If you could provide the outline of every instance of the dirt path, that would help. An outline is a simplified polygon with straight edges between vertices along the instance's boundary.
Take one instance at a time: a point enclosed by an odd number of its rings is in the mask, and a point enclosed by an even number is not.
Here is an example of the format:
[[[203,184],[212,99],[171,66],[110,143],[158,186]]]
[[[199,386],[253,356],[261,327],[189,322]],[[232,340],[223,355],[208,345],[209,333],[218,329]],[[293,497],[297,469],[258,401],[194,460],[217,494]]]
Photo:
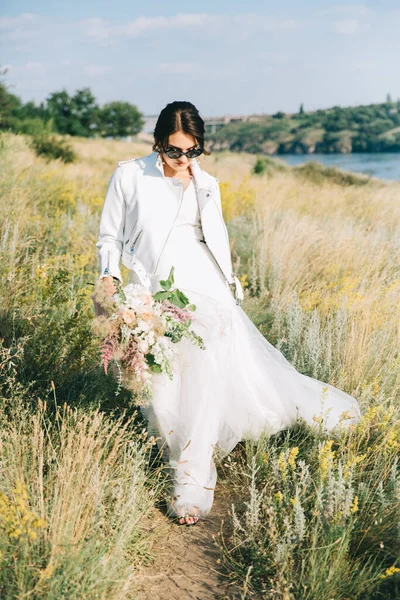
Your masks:
[[[134,583],[131,597],[140,600],[241,600],[240,590],[232,587],[218,562],[220,552],[213,539],[221,531],[221,520],[226,519],[227,513],[231,505],[230,497],[223,485],[218,482],[211,512],[197,524],[191,527],[177,525],[156,509],[149,525],[155,527],[155,561],[150,565],[141,568]]]

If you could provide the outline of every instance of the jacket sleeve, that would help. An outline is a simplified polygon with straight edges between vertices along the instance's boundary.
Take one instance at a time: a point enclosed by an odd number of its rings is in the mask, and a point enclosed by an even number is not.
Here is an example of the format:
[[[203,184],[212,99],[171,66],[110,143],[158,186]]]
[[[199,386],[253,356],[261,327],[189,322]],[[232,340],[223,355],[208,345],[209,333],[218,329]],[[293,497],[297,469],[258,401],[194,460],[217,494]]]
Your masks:
[[[215,193],[215,197],[217,202],[218,208],[220,211],[222,219],[228,240],[229,240],[229,236],[224,218],[223,216],[222,205],[219,181],[216,177],[213,177],[214,181]],[[241,304],[244,298],[244,294],[242,286],[240,281],[234,272],[232,272],[233,283],[235,284],[235,297],[237,304]]]
[[[121,183],[122,169],[120,164],[112,175],[109,182],[100,218],[99,231],[96,246],[98,249],[98,253],[100,265],[100,279],[106,276],[113,276],[118,278],[122,282],[122,278],[120,270],[120,260],[122,251],[124,234],[126,205]]]
[[[215,193],[215,197],[217,204],[218,207],[222,216],[223,216],[222,207],[221,197],[219,184],[219,180],[215,177],[212,178]]]

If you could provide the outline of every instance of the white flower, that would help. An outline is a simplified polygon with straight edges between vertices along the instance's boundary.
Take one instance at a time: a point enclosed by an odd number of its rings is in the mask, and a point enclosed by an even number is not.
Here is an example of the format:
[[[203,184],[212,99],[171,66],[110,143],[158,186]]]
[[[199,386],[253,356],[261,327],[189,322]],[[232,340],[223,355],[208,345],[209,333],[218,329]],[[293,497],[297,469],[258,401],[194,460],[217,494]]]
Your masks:
[[[151,321],[147,321],[139,317],[138,320],[137,326],[137,330],[143,332],[148,332],[152,329],[152,325]]]
[[[139,309],[137,310],[148,308],[153,305],[154,301],[151,292],[147,287],[137,284],[130,283],[122,289],[126,298],[126,305],[132,308]]]
[[[151,346],[156,342],[156,338],[155,334],[153,330],[151,330],[146,334],[145,338],[150,347]]]
[[[146,339],[140,339],[138,343],[138,349],[145,354],[147,353],[149,349],[149,345]]]

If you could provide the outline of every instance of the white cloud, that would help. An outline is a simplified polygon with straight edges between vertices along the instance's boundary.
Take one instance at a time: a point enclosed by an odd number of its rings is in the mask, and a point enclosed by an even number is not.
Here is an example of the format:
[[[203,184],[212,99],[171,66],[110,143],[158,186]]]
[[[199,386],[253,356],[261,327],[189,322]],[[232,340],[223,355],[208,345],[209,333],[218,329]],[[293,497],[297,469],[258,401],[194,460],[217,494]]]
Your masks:
[[[35,61],[30,61],[20,65],[14,65],[12,64],[4,65],[8,70],[11,75],[16,76],[30,76],[41,77],[46,75],[50,66],[41,62]]]
[[[368,59],[362,59],[352,60],[349,66],[350,71],[361,72],[370,71],[379,66],[379,61],[374,58],[370,58]]]
[[[25,13],[15,17],[0,17],[0,28],[2,40],[13,41],[18,41],[27,39],[31,39],[39,35],[46,20],[45,18],[29,13]]]
[[[113,28],[107,21],[101,18],[95,18],[87,19],[83,21],[80,21],[79,25],[85,36],[101,41],[111,36]]]
[[[208,22],[215,18],[205,14],[179,14],[169,17],[139,17],[123,25],[116,25],[101,18],[93,18],[84,20],[80,22],[80,27],[85,35],[98,41],[103,41],[116,36],[121,35],[127,37],[136,37],[148,31],[155,31],[177,29],[191,27],[202,27]]]
[[[100,77],[111,71],[111,67],[109,66],[92,65],[88,65],[83,68],[84,73],[90,77]]]
[[[167,63],[162,63],[158,65],[158,70],[169,73],[186,74],[194,73],[194,72],[198,73],[203,70],[202,66],[195,63],[187,62],[165,62]]]
[[[152,35],[155,40],[157,34],[172,32],[176,35],[187,32],[191,35],[207,36],[216,39],[225,39],[239,43],[244,40],[251,39],[255,35],[261,35],[266,32],[272,33],[281,31],[297,29],[306,25],[306,21],[283,18],[275,15],[261,15],[254,13],[230,15],[215,15],[204,13],[186,13],[182,12],[171,16],[140,17],[126,22],[114,22],[98,17],[82,20],[76,22],[63,19],[58,19],[27,13],[14,17],[0,17],[0,31],[3,40],[11,44],[22,44],[21,48],[38,40],[48,40],[50,45],[53,39],[59,47],[74,38],[76,45],[88,39],[101,46],[116,44],[122,39],[133,39],[145,35]]]
[[[13,29],[37,24],[42,18],[36,15],[29,13],[24,13],[16,17],[0,17],[0,29]]]
[[[303,21],[292,19],[281,18],[274,15],[262,15],[251,13],[252,14],[237,15],[230,17],[221,17],[221,24],[226,25],[233,25],[239,28],[247,29],[251,30],[276,31],[296,29],[304,25],[306,21]]]
[[[24,68],[28,70],[42,70],[46,68],[46,67],[43,63],[35,61],[33,61],[25,63]]]
[[[198,29],[203,33],[206,27],[210,33],[233,32],[241,37],[246,36],[257,31],[270,31],[291,30],[303,26],[305,22],[292,19],[285,19],[274,16],[267,16],[255,14],[249,14],[229,16],[221,15],[213,15],[202,13],[181,13],[176,15],[167,17],[163,16],[155,17],[139,17],[123,25],[117,25],[100,18],[93,18],[84,20],[79,23],[81,29],[85,35],[99,42],[109,41],[118,36],[122,36],[130,38],[137,37],[146,32],[177,30],[185,30],[189,28]]]
[[[333,31],[339,34],[348,35],[355,34],[359,32],[369,30],[369,25],[354,19],[350,20],[345,20],[335,21],[332,23],[332,27]]]
[[[144,17],[140,17],[129,23],[119,28],[119,32],[130,37],[135,37],[146,31],[166,30],[193,27],[202,27],[213,21],[216,18],[206,14],[178,14],[171,17],[163,17],[163,16],[151,18]]]
[[[350,16],[356,18],[370,17],[374,15],[375,11],[370,8],[365,6],[361,4],[350,4],[346,5],[339,5],[333,6],[329,8],[317,10],[318,14],[334,15],[339,16]]]

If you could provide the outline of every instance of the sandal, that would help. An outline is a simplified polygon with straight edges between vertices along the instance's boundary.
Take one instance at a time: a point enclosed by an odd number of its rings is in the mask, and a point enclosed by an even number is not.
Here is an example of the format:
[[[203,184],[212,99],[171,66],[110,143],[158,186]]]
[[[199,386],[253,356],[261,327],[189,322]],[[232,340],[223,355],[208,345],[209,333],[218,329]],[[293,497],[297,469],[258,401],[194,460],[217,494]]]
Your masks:
[[[186,513],[185,518],[190,517],[194,519],[196,519],[191,523],[186,523],[187,526],[192,526],[197,524],[199,520],[200,516],[200,514],[196,513],[191,515]]]
[[[196,525],[201,515],[197,513],[193,514],[186,513],[185,515],[182,515],[175,517],[176,520],[179,525],[184,525],[191,526]],[[190,518],[196,519],[191,523],[187,523],[185,519]],[[185,520],[181,522],[180,523],[181,519]]]

